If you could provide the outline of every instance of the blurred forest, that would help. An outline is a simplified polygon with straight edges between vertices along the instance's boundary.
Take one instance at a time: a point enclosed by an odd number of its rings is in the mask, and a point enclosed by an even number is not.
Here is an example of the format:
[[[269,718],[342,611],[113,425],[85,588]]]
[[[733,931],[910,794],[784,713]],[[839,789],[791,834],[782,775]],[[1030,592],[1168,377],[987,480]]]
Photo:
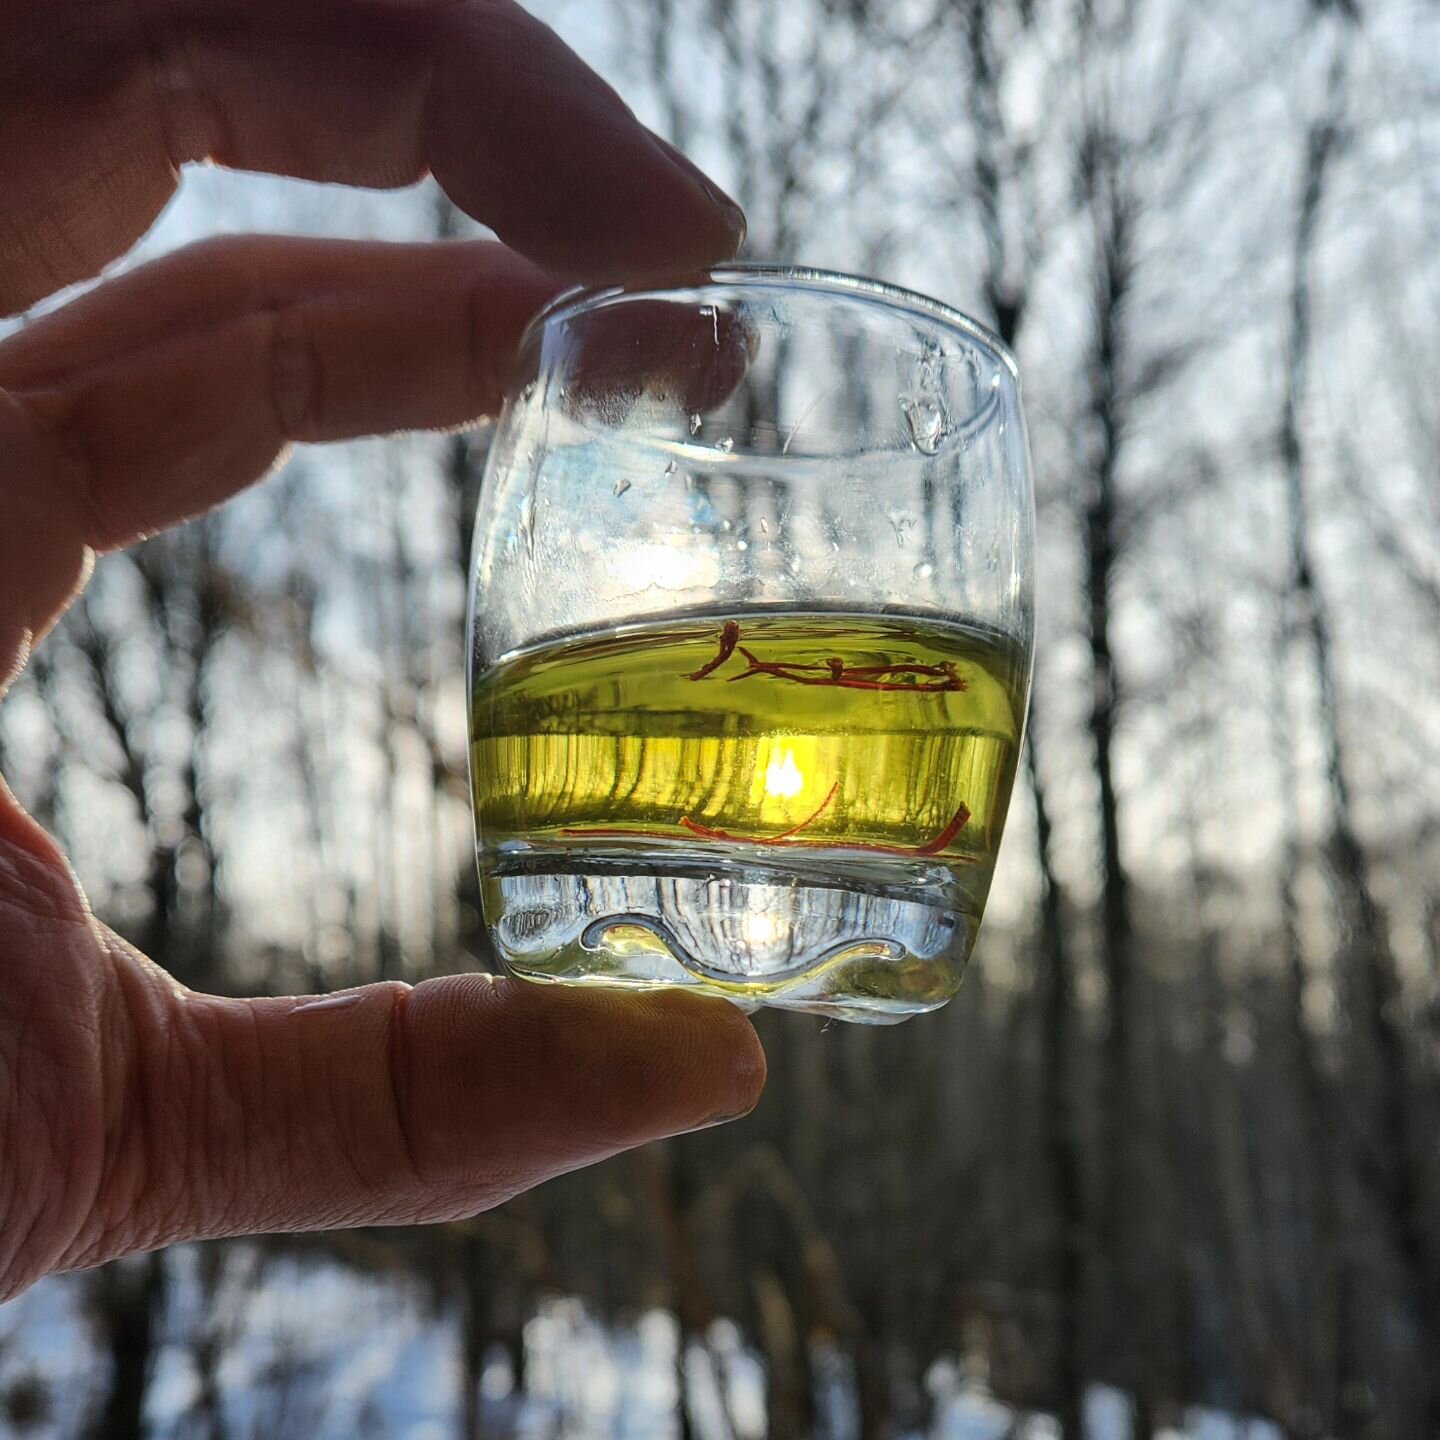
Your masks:
[[[751,1120],[624,1157],[463,1225],[141,1258],[76,1279],[95,1354],[75,1435],[316,1435],[313,1409],[233,1421],[221,1382],[247,1291],[283,1263],[406,1279],[446,1323],[458,1376],[450,1436],[507,1434],[481,1383],[500,1358],[523,1393],[535,1316],[556,1295],[619,1327],[659,1307],[678,1327],[671,1434],[733,1439],[759,1431],[724,1401],[736,1343],[760,1362],[767,1434],[879,1440],[936,1433],[935,1364],[957,1364],[1007,1405],[1056,1417],[1044,1434],[1080,1438],[1087,1386],[1122,1392],[1134,1437],[1172,1435],[1195,1403],[1267,1418],[1286,1440],[1440,1437],[1440,57],[1440,9],[1430,0],[786,0],[598,0],[534,5],[747,206],[750,257],[860,270],[938,295],[992,325],[1021,357],[1039,490],[1041,618],[1031,743],[980,948],[959,1000],[896,1031],[762,1016],[772,1083]],[[65,838],[100,913],[191,986],[240,993],[305,991],[485,964],[470,844],[463,713],[464,577],[486,433],[301,452],[281,477],[222,513],[108,561],[0,714],[0,758],[19,795]],[[408,237],[473,230],[432,188],[379,198],[205,173],[191,177],[149,252],[213,228],[331,229]],[[0,1432],[40,1433],[60,1400],[39,1372],[9,1363],[19,1339],[0,1310]],[[191,1378],[179,1419],[163,1430],[147,1418],[159,1337],[174,1330],[179,1258],[197,1318],[182,1328]]]

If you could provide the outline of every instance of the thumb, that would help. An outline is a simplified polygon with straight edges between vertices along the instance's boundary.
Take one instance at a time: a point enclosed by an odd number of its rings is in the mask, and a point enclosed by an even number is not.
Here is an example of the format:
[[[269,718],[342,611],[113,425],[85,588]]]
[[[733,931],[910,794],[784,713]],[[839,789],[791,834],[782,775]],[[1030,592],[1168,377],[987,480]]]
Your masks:
[[[753,1108],[765,1083],[765,1060],[751,1024],[732,1005],[678,993],[635,994],[554,988],[470,973],[416,986],[377,985],[316,999],[228,1000],[179,992],[142,962],[129,1007],[135,1031],[124,1131],[115,1138],[98,1208],[112,1222],[75,1263],[89,1264],[138,1247],[222,1235],[451,1219],[492,1207],[540,1181],[648,1141],[738,1116]]]

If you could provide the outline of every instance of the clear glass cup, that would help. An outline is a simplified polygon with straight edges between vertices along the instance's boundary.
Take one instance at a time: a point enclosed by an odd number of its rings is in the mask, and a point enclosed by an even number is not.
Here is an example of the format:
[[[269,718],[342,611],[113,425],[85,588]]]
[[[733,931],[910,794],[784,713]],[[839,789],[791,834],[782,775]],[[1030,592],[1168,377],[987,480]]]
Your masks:
[[[1033,636],[1033,498],[1016,363],[983,327],[937,302],[867,280],[806,270],[731,265],[669,289],[607,288],[562,296],[532,324],[490,454],[476,522],[470,620],[471,771],[485,919],[496,950],[512,973],[537,980],[639,987],[683,986],[736,999],[883,1024],[942,1005],[958,988],[986,900],[1021,743]]]

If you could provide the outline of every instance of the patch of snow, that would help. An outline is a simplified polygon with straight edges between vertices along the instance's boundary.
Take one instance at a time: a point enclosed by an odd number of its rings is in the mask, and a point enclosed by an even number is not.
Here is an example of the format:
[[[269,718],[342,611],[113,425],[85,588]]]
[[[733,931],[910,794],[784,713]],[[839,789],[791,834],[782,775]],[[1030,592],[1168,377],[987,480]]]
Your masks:
[[[238,1306],[238,1332],[218,1368],[225,1419],[237,1435],[262,1429],[283,1394],[293,1413],[313,1417],[307,1440],[352,1440],[363,1413],[375,1417],[383,1433],[411,1440],[449,1440],[462,1396],[458,1335],[454,1317],[427,1314],[413,1286],[395,1278],[357,1275],[335,1264],[286,1259],[267,1261],[250,1293],[230,1292]],[[527,1392],[516,1393],[508,1355],[498,1346],[485,1359],[479,1387],[487,1431],[521,1440],[673,1440],[676,1430],[680,1327],[667,1311],[646,1311],[628,1325],[607,1327],[578,1299],[559,1297],[544,1300],[525,1328]],[[53,1391],[53,1422],[35,1433],[37,1440],[57,1440],[80,1432],[97,1387],[94,1336],[83,1315],[84,1278],[66,1275],[44,1282],[0,1310],[0,1388],[24,1374],[38,1374]],[[732,1427],[736,1440],[761,1440],[766,1431],[764,1362],[732,1322],[721,1320],[684,1357],[699,1440],[719,1440]],[[147,1418],[156,1440],[170,1440],[182,1432],[199,1388],[192,1350],[198,1326],[211,1323],[194,1251],[178,1250],[167,1257],[167,1312],[147,1403]],[[1046,1413],[1019,1415],[988,1390],[982,1368],[948,1356],[933,1363],[924,1380],[934,1405],[934,1426],[921,1440],[1058,1440],[1058,1424]],[[824,1432],[842,1440],[856,1440],[858,1421],[852,1360],[835,1347],[814,1352],[817,1414]],[[1163,1440],[1283,1440],[1280,1428],[1265,1420],[1195,1406]],[[1124,1391],[1096,1384],[1085,1395],[1086,1440],[1131,1440],[1133,1405]],[[235,1273],[244,1285],[251,1256],[237,1248]]]

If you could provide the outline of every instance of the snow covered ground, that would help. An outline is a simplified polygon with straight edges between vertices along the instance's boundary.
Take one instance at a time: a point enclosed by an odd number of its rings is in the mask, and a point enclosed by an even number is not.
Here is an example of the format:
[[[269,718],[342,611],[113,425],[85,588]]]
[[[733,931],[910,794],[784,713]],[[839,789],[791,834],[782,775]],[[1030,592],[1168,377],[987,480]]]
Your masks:
[[[230,1434],[313,1440],[393,1437],[397,1440],[452,1440],[460,1395],[456,1333],[452,1318],[429,1311],[414,1288],[400,1281],[356,1275],[337,1266],[286,1260],[268,1262],[254,1285],[223,1286],[203,1315],[194,1250],[177,1250],[169,1258],[170,1294],[163,1339],[149,1393],[149,1419],[157,1440],[181,1440],[199,1389],[193,1341],[207,1323],[234,1327],[217,1371]],[[515,1395],[507,1362],[498,1353],[485,1368],[480,1391],[491,1433],[537,1440],[670,1440],[676,1433],[678,1327],[666,1312],[650,1311],[624,1329],[606,1329],[575,1299],[545,1301],[526,1329],[527,1392]],[[35,1440],[68,1440],[77,1435],[100,1380],[92,1337],[79,1307],[80,1284],[63,1276],[36,1287],[0,1311],[0,1395],[22,1376],[40,1377],[50,1392],[50,1418],[25,1434]],[[764,1369],[733,1327],[722,1321],[710,1337],[718,1368],[698,1351],[686,1357],[686,1374],[702,1440],[722,1436],[715,1374],[724,1373],[735,1440],[759,1440],[764,1434]],[[1017,1416],[955,1362],[938,1362],[927,1377],[936,1405],[930,1440],[1053,1440],[1059,1430],[1048,1415]],[[1196,1408],[1167,1440],[1281,1440],[1280,1431],[1268,1423]],[[1130,1440],[1125,1395],[1097,1385],[1087,1395],[1088,1440]],[[841,1382],[826,1402],[833,1440],[855,1440],[855,1417]],[[230,1296],[234,1313],[217,1317]]]

